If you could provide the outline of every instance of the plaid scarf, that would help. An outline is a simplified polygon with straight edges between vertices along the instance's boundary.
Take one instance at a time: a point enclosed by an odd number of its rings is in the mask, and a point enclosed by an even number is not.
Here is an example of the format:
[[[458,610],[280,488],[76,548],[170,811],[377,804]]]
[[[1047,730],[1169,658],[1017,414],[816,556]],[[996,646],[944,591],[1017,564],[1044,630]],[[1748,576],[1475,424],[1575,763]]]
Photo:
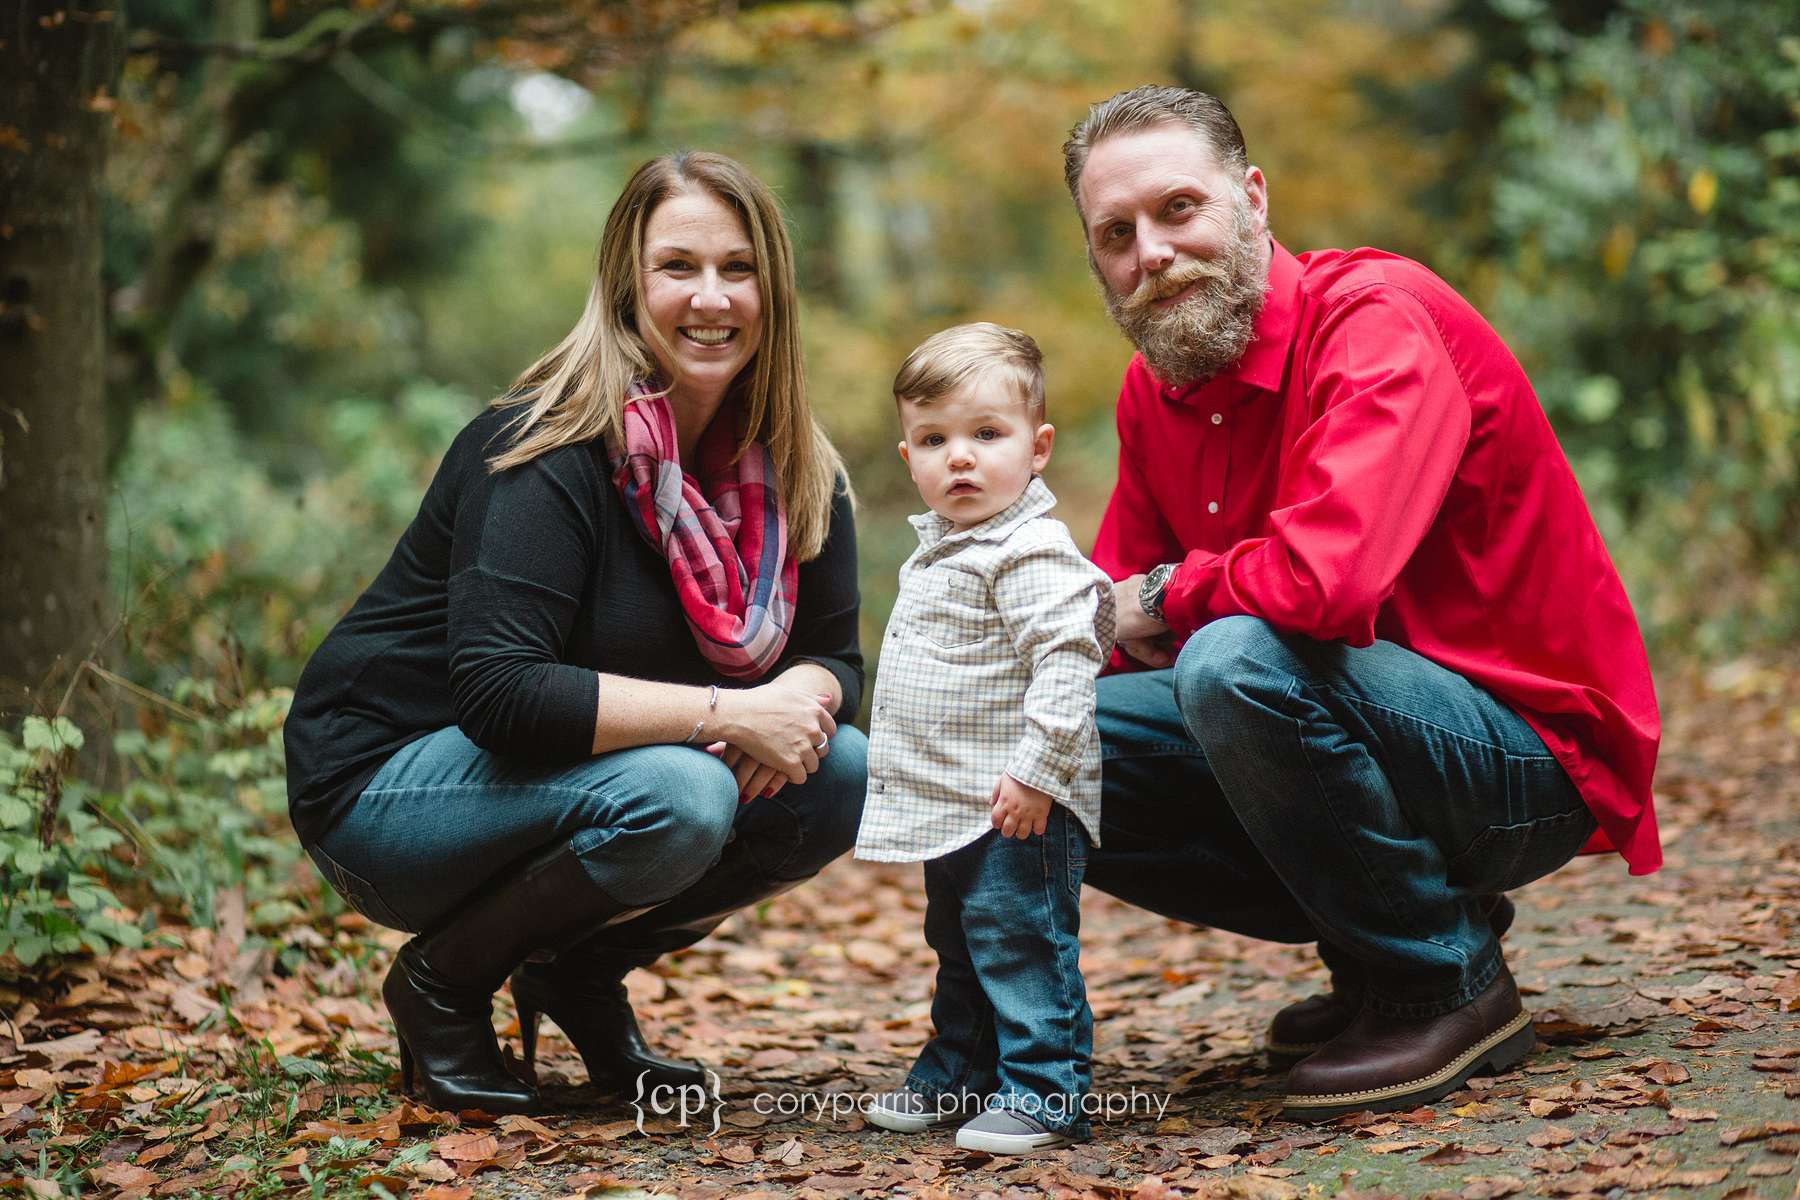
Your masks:
[[[638,388],[623,410],[624,448],[607,445],[615,483],[640,533],[665,556],[685,616],[702,656],[723,675],[752,681],[764,675],[780,657],[790,634],[797,590],[797,563],[788,550],[786,518],[771,453],[757,440],[733,463],[743,418],[714,420],[702,435],[696,451],[698,478],[683,472],[669,399]]]

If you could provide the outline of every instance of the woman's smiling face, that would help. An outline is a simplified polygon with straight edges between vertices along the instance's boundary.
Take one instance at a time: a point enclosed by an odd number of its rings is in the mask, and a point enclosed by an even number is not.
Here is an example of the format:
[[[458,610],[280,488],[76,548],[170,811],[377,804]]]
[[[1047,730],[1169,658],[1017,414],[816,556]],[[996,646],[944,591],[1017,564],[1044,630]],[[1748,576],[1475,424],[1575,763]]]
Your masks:
[[[710,406],[718,404],[731,382],[752,359],[760,343],[762,331],[762,296],[750,236],[737,213],[713,194],[697,190],[674,193],[657,206],[645,223],[642,259],[644,300],[635,324],[671,384],[672,398]]]

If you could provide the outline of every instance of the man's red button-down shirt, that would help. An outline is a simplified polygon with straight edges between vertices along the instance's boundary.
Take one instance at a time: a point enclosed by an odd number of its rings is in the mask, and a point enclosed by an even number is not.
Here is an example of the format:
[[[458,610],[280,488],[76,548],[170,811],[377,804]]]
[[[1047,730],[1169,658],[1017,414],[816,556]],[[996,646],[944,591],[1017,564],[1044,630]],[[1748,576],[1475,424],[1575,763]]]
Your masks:
[[[1097,536],[1093,560],[1117,580],[1164,562],[1179,562],[1165,594],[1164,615],[1179,639],[1219,616],[1250,613],[1285,631],[1362,646],[1378,639],[1400,644],[1484,687],[1527,720],[1567,771],[1600,825],[1590,850],[1616,848],[1634,874],[1655,871],[1662,859],[1650,792],[1660,726],[1644,645],[1627,597],[1560,447],[1520,365],[1488,324],[1444,282],[1412,260],[1368,249],[1291,254],[1272,241],[1268,293],[1250,346],[1237,366],[1195,386],[1167,388],[1137,356],[1126,371],[1117,408],[1119,477]]]

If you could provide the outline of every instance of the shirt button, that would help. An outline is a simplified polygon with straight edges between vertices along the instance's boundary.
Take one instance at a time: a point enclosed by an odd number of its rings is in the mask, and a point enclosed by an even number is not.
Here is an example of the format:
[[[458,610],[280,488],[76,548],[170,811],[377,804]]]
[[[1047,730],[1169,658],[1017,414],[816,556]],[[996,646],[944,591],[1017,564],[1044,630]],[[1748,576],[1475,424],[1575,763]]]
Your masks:
[[[1216,426],[1222,424],[1223,418],[1221,413],[1216,412],[1212,414],[1210,419],[1212,424]]]
[[[1217,501],[1208,502],[1207,508],[1208,514],[1216,514],[1219,510],[1219,505]]]

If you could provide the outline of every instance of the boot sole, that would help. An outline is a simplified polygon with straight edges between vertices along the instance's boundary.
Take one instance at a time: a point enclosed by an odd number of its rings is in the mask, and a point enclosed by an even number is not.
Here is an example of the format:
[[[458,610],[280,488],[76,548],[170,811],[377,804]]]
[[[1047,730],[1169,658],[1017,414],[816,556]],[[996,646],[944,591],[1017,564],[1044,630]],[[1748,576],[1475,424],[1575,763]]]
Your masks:
[[[1356,1092],[1313,1095],[1285,1095],[1282,1116],[1299,1121],[1323,1121],[1359,1111],[1386,1112],[1430,1102],[1460,1088],[1471,1077],[1482,1072],[1495,1074],[1512,1068],[1529,1053],[1537,1038],[1528,1012],[1521,1011],[1516,1017],[1430,1075],[1415,1080]]]
[[[1322,1042],[1308,1044],[1271,1042],[1264,1045],[1264,1052],[1274,1063],[1290,1066],[1320,1049],[1326,1043]]]

